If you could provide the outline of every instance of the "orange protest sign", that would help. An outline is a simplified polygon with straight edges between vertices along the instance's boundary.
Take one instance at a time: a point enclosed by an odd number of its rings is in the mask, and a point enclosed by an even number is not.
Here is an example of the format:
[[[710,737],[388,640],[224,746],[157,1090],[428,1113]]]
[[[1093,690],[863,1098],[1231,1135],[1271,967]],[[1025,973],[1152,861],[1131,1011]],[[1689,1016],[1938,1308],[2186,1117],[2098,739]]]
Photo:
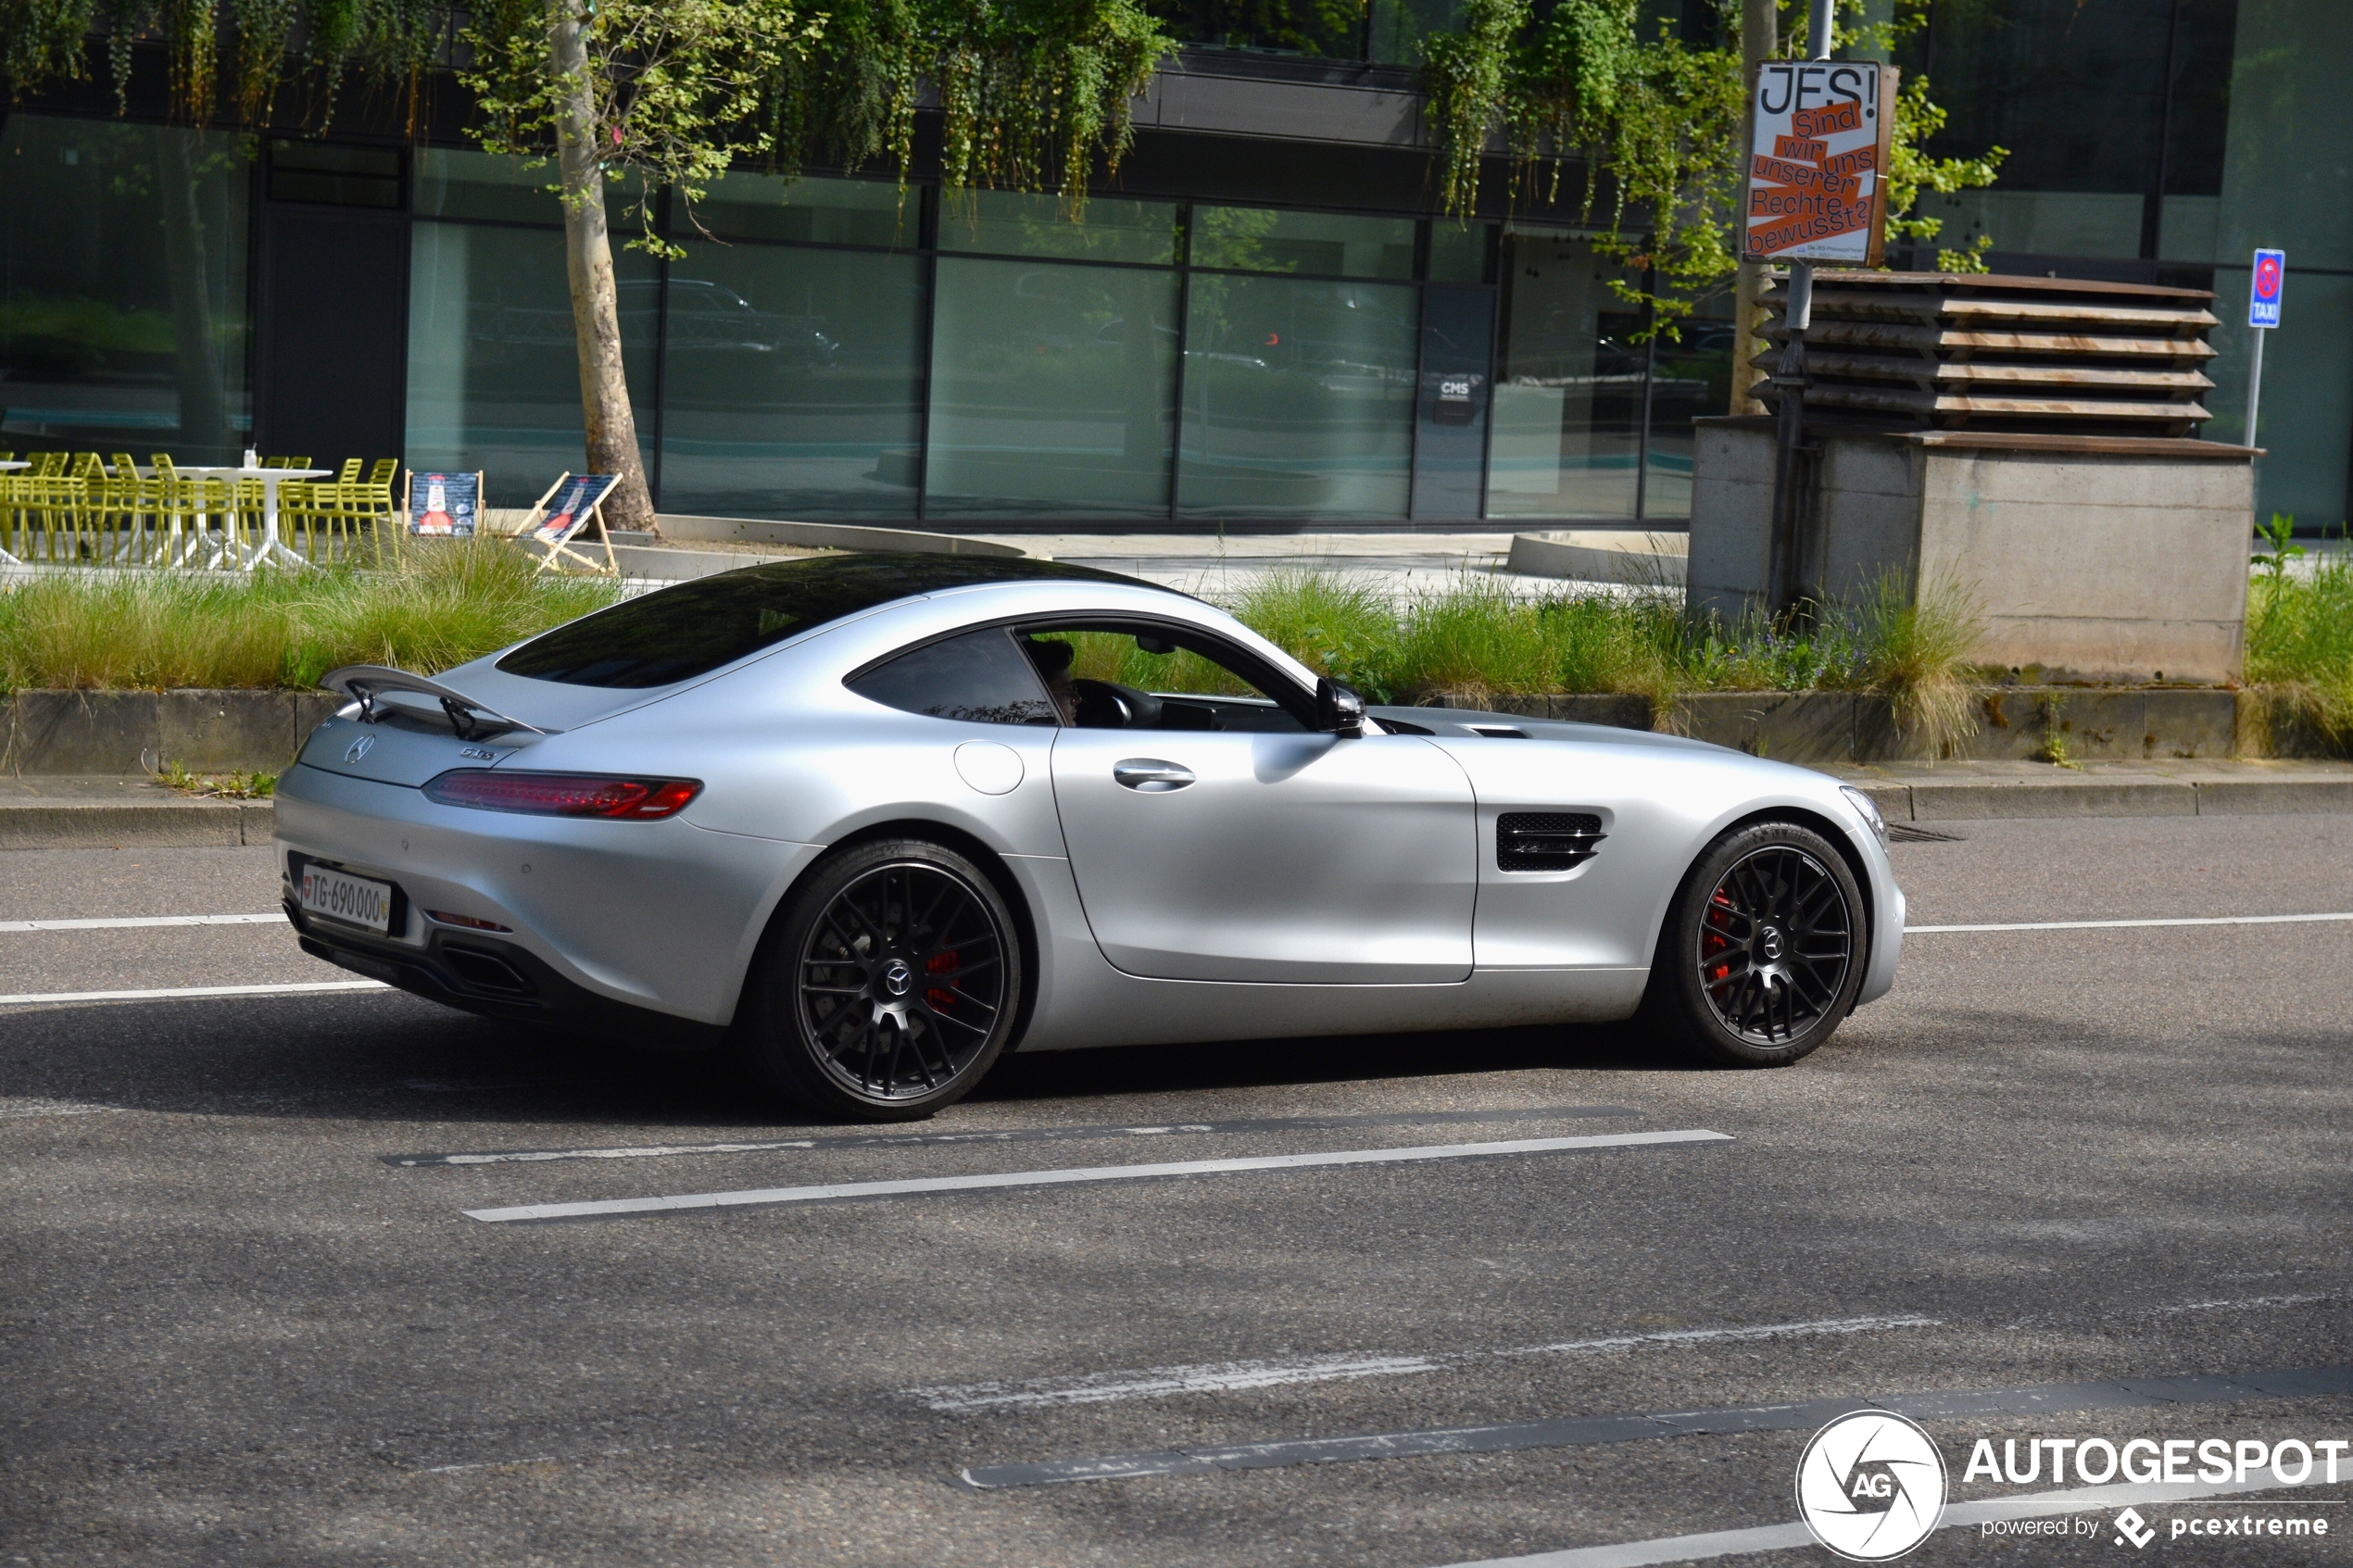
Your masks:
[[[1875,267],[1881,260],[1886,203],[1884,173],[1891,145],[1897,72],[1875,61],[1773,61],[1762,64],[1752,88],[1755,132],[1749,148],[1743,258],[1750,261],[1808,260]]]
[[[1878,150],[1876,146],[1865,145],[1854,150],[1820,160],[1821,166],[1830,173],[1844,176],[1854,176],[1877,170],[1879,167]]]
[[[1861,103],[1849,100],[1808,108],[1796,108],[1793,113],[1792,123],[1794,133],[1802,137],[1824,137],[1837,132],[1856,131],[1862,128]]]
[[[1752,160],[1753,180],[1777,185],[1820,191],[1827,194],[1850,197],[1859,193],[1857,182],[1852,178],[1833,174],[1818,166],[1758,156]]]

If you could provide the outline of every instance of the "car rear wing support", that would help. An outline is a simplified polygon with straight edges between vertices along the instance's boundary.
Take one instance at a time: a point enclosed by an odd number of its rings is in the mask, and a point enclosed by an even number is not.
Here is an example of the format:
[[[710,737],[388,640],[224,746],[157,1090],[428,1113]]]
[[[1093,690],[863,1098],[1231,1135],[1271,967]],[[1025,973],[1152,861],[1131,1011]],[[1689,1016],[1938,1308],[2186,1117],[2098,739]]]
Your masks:
[[[407,692],[435,698],[459,739],[479,740],[511,730],[523,730],[545,735],[554,733],[513,718],[436,681],[390,667],[358,665],[338,668],[325,675],[321,684],[327,689],[350,697],[358,703],[360,721],[373,723],[381,720],[380,694],[390,692]]]

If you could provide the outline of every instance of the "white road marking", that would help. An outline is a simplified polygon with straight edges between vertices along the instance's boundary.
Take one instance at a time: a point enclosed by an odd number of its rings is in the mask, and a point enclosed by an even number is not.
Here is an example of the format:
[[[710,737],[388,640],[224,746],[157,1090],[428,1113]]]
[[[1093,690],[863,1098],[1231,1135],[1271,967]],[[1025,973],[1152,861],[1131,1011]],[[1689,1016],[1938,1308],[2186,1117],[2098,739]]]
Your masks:
[[[2337,1299],[2347,1293],[2340,1291],[2282,1295],[2246,1298],[2204,1300],[2149,1309],[2154,1313],[2177,1313],[2206,1311],[2279,1307],[2312,1304]]]
[[[813,1136],[772,1140],[620,1146],[587,1146],[553,1149],[381,1155],[385,1163],[402,1167],[475,1165],[837,1148],[895,1148],[951,1144],[1054,1142],[1231,1134],[1263,1134],[1356,1127],[1565,1120],[1640,1115],[1629,1107],[1550,1106],[1363,1115],[1310,1116],[1149,1124],[1087,1124],[1023,1128],[984,1128],[926,1133]],[[408,1087],[436,1092],[519,1085],[487,1085],[410,1079]]]
[[[29,1098],[0,1100],[0,1120],[50,1116],[74,1116],[109,1112],[119,1109],[110,1105]]]
[[[604,1217],[735,1207],[774,1206],[937,1193],[1277,1170],[1406,1162],[1730,1140],[1730,1135],[1706,1130],[1678,1130],[1603,1135],[1411,1148],[1344,1150],[1317,1153],[1018,1172],[809,1185],[595,1201],[555,1203],[464,1210],[468,1216],[489,1223]]]
[[[384,982],[365,980],[324,982],[0,995],[0,1005],[171,999],[383,990],[391,989]]]
[[[2316,1464],[2302,1481],[2285,1481],[2275,1469],[2264,1479],[2244,1484],[2117,1484],[1996,1498],[1946,1505],[1936,1529],[1974,1528],[1991,1523],[2203,1500],[2320,1484],[2325,1470]],[[1816,1538],[1802,1522],[1612,1544],[1454,1564],[1450,1568],[1640,1568],[1755,1553],[1817,1547]],[[2115,1534],[2104,1524],[2099,1534],[2086,1538],[2097,1542]]]
[[[1862,1317],[1725,1328],[1645,1332],[1502,1349],[1432,1355],[1352,1353],[1286,1362],[1245,1361],[1111,1372],[1063,1382],[1002,1383],[914,1388],[901,1391],[938,1411],[1082,1404],[1188,1393],[1222,1392],[1327,1381],[1441,1371],[1482,1361],[1548,1355],[1594,1353],[1648,1346],[1680,1346],[1856,1333],[1939,1325],[1942,1320],[1916,1316]]]
[[[190,926],[275,924],[287,923],[283,909],[264,913],[36,920],[0,921],[0,933],[11,933]]]
[[[1906,935],[1992,932],[2309,923],[2353,922],[2353,912],[2329,912],[2325,913],[2221,917],[2130,919],[1906,926]]]

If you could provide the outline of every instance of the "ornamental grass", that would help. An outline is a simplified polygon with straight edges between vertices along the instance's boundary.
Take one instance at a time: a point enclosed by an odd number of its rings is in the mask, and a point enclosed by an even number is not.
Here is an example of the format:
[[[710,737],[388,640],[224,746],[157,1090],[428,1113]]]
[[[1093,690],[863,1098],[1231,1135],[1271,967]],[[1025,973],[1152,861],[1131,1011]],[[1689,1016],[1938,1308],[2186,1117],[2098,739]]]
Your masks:
[[[245,579],[156,573],[60,573],[27,578],[0,588],[0,689],[311,688],[330,670],[347,663],[383,663],[434,674],[613,602],[620,591],[610,580],[565,578],[535,571],[535,559],[501,542],[442,541],[410,552],[397,570],[374,572],[263,570]]]

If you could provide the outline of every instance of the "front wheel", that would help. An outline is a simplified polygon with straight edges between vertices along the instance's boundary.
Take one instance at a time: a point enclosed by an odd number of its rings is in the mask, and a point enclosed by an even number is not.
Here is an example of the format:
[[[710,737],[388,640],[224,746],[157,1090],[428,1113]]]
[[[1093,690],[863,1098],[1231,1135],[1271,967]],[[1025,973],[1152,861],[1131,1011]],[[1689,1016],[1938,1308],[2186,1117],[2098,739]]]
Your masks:
[[[1863,975],[1866,932],[1861,894],[1844,858],[1819,834],[1793,823],[1768,822],[1729,832],[1704,853],[1677,896],[1659,942],[1644,1007],[1645,1016],[1706,1059],[1728,1065],[1762,1066],[1792,1063],[1821,1046],[1851,1010]]]
[[[1025,982],[1021,949],[1009,909],[987,875],[962,854],[925,840],[898,840],[856,847],[822,864],[796,894],[769,945],[743,1049],[749,1064],[762,1079],[824,1113],[847,1120],[901,1121],[924,1119],[965,1095],[990,1068],[1013,1032]]]

